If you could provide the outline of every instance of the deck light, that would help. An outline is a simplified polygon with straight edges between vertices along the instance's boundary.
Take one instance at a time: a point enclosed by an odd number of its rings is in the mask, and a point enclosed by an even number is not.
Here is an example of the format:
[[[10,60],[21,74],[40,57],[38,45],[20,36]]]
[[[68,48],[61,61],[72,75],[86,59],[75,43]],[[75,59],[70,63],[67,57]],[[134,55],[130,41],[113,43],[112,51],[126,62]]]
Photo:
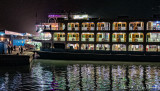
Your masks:
[[[5,34],[2,32],[0,32],[0,36],[3,36]]]
[[[3,39],[5,38],[1,37],[1,41],[5,40]]]
[[[156,23],[160,23],[159,21],[156,21]]]
[[[88,17],[88,15],[75,15],[74,14],[73,19],[87,19]]]
[[[59,18],[63,16],[60,15],[48,15],[49,18]]]

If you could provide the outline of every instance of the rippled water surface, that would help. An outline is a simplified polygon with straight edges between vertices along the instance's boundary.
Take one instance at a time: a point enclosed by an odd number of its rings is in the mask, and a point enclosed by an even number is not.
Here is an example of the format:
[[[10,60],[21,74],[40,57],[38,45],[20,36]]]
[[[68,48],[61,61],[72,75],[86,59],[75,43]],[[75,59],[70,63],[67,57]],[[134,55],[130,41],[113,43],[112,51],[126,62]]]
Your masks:
[[[29,66],[17,67],[0,67],[0,91],[22,91],[26,90],[35,91],[44,91],[48,90],[55,91],[111,91],[111,90],[115,91],[119,90],[123,91],[128,90],[135,91],[140,90],[138,91],[145,90],[156,91],[160,90],[160,63],[135,63],[113,62],[104,62],[96,61],[98,62],[72,61],[66,61],[46,60],[34,60],[33,64]]]

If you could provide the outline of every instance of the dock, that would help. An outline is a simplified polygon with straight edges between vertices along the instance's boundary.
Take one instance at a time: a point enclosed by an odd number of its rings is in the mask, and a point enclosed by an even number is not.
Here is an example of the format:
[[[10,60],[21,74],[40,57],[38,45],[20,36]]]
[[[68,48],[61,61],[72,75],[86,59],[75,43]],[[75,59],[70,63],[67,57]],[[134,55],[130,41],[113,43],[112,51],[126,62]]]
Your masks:
[[[12,54],[0,54],[0,65],[7,66],[15,66],[30,65],[32,62],[34,53],[29,51],[24,51],[21,55],[19,52],[15,51],[14,50]]]

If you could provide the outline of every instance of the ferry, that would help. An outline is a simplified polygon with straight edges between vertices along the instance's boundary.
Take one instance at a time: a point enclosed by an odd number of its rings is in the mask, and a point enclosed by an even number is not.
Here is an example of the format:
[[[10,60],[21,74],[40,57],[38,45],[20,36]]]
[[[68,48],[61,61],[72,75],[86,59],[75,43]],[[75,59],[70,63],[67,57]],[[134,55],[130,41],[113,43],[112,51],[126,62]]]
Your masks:
[[[39,34],[39,41],[43,42],[42,43],[41,52],[39,50],[39,54],[42,54],[42,50],[44,52],[60,53],[60,56],[63,57],[62,54],[66,54],[63,56],[69,55],[67,58],[73,59],[74,57],[70,55],[76,52],[84,55],[88,53],[89,52],[92,56],[87,55],[86,58],[91,59],[97,59],[96,56],[101,54],[106,56],[99,56],[101,61],[101,57],[107,60],[115,60],[119,59],[120,61],[121,56],[124,56],[124,60],[127,57],[137,60],[139,56],[142,61],[143,57],[147,55],[148,56],[144,59],[151,60],[152,60],[152,57],[156,58],[159,57],[160,51],[160,18],[155,17],[145,18],[138,18],[122,17],[118,17],[113,19],[105,18],[95,18],[91,17],[87,14],[73,14],[69,15],[61,14],[49,14],[48,17],[48,22],[42,23],[36,25],[36,30]],[[63,51],[64,52],[60,52],[55,49],[62,49]],[[80,59],[81,59],[81,57],[75,56],[75,58]],[[133,54],[135,56],[132,58]],[[35,40],[38,39],[38,38],[35,38]],[[106,58],[111,58],[112,59],[108,59]],[[48,57],[46,54],[46,58]],[[119,57],[116,59],[114,58]],[[44,55],[39,55],[42,56]]]

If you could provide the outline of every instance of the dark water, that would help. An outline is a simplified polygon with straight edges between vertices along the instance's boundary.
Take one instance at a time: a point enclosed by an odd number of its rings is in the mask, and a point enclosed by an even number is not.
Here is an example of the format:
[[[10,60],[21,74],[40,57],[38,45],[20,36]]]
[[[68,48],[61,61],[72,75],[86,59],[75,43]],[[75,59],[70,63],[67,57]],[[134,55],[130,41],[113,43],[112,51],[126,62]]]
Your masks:
[[[0,91],[22,91],[26,90],[33,91],[44,91],[48,90],[59,91],[112,91],[110,90],[117,91],[124,91],[128,90],[133,91],[140,91],[145,90],[156,91],[160,90],[160,67],[159,63],[126,63],[120,62],[122,63],[116,62],[79,62],[72,61],[68,62],[66,61],[44,60],[35,60],[35,61],[31,66],[15,67],[0,67]]]

